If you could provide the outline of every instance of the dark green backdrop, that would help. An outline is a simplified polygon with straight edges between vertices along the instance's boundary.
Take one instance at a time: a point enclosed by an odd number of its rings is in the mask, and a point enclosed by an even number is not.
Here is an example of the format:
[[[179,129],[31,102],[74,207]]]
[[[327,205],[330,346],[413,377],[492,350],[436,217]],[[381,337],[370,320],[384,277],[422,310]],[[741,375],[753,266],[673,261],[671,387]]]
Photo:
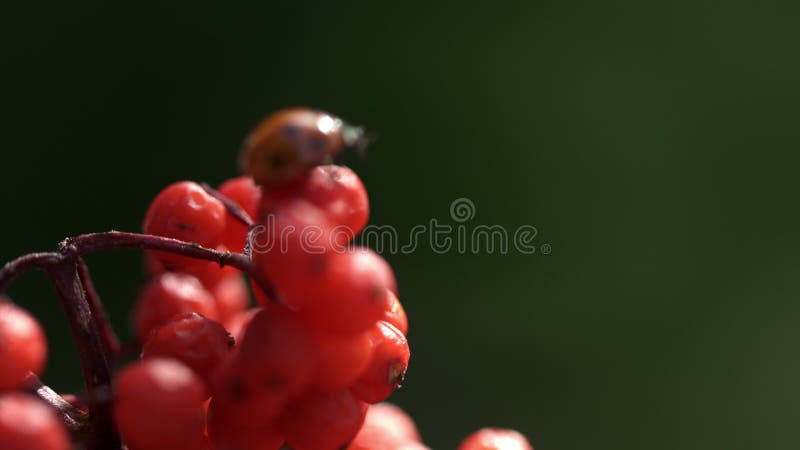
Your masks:
[[[42,1],[4,3],[0,10],[0,103],[3,116],[0,126],[0,260],[52,247],[66,235],[111,229],[137,230],[149,199],[168,182],[188,178],[216,183],[235,174],[236,149],[249,128],[270,110],[296,104],[322,107],[380,132],[366,159],[349,160],[369,187],[374,222],[407,230],[434,217],[447,222],[451,200],[468,196],[478,207],[473,223],[538,227],[537,244],[551,244],[551,255],[438,255],[428,249],[392,257],[411,322],[412,364],[407,386],[392,398],[416,416],[426,441],[436,449],[454,448],[462,436],[482,425],[512,426],[531,436],[538,450],[741,449],[797,449],[800,414],[800,303],[800,214],[797,207],[800,79],[798,7],[790,2],[527,2],[524,6],[497,2],[349,2],[229,4],[224,3]],[[47,324],[52,352],[45,380],[60,390],[80,389],[79,364],[54,295],[42,275],[26,276],[10,292]],[[116,325],[127,335],[128,311],[141,278],[137,253],[124,251],[92,256],[89,261]]]

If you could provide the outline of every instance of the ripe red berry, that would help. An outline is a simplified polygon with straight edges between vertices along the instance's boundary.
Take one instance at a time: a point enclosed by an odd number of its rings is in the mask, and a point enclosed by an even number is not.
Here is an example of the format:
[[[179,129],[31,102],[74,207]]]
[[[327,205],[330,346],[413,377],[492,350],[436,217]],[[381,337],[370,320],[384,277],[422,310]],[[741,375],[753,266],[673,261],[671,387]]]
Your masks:
[[[369,216],[369,204],[367,192],[360,178],[350,169],[346,167],[333,165],[315,167],[311,170],[301,193],[302,197],[326,211],[336,225],[346,227],[354,236],[361,232],[367,223]]]
[[[68,434],[59,419],[50,408],[35,398],[22,393],[10,392],[0,395],[0,447],[4,450],[69,450],[71,446]]]
[[[387,403],[380,403],[369,406],[364,423],[358,434],[348,448],[348,450],[396,450],[412,443],[419,443],[420,435],[414,422],[408,414],[395,405]]]
[[[213,401],[218,414],[234,418],[240,426],[251,428],[265,427],[270,425],[281,412],[288,402],[290,395],[264,383],[262,379],[242,366],[239,352],[235,353],[223,362],[214,375],[212,389]]]
[[[229,276],[226,276],[217,283],[211,288],[211,292],[214,297],[220,322],[227,328],[230,321],[246,310],[250,301],[249,292],[245,281],[241,274],[237,273]]]
[[[392,447],[393,450],[432,450],[427,446],[418,442],[407,442],[396,447]]]
[[[327,259],[324,267],[315,279],[310,277],[306,304],[302,310],[303,316],[315,327],[338,333],[358,333],[366,330],[382,317],[389,308],[386,290],[395,286],[394,276],[387,262],[371,249],[357,248],[343,253],[332,253]]]
[[[378,403],[388,398],[395,389],[403,382],[410,357],[410,353],[408,343],[404,335],[392,325],[381,321],[376,324],[371,331],[371,336],[374,348],[373,357],[367,369],[352,386],[351,389],[358,399],[370,403]]]
[[[309,285],[314,283],[314,278],[324,270],[327,259],[331,253],[330,230],[331,226],[323,212],[312,204],[301,199],[294,199],[278,204],[262,204],[263,208],[259,212],[258,224],[264,228],[254,239],[253,258],[256,265],[272,282],[280,296],[281,303],[294,310],[301,309],[308,296],[307,292]],[[257,294],[257,298],[261,303],[264,299]]]
[[[156,330],[145,344],[141,355],[142,359],[148,359],[156,357],[172,358],[182,362],[190,368],[210,386],[213,373],[227,355],[233,349],[234,342],[233,338],[220,323],[206,318],[196,313],[186,313],[177,316]]]
[[[279,450],[283,442],[283,438],[272,423],[259,426],[246,426],[242,425],[239,414],[226,414],[225,409],[221,409],[213,398],[209,407],[207,429],[209,438],[216,449],[225,450]]]
[[[234,338],[237,346],[239,345],[244,335],[245,330],[252,320],[252,318],[263,308],[252,308],[237,314],[224,326]]]
[[[215,248],[220,244],[226,224],[227,214],[225,206],[218,200],[210,195],[199,185],[193,182],[184,181],[172,184],[160,192],[152,202],[146,214],[143,224],[144,233],[196,243],[204,247]],[[169,269],[183,271],[200,263],[193,259],[169,253],[156,251],[152,253]]]
[[[368,332],[351,335],[336,335],[321,331],[317,331],[312,334],[316,356],[316,370],[312,380],[313,388],[324,390],[336,390],[345,388],[352,384],[366,369],[370,363],[373,351],[371,339]]]
[[[344,244],[348,242],[356,235],[362,231],[369,218],[369,204],[367,192],[360,178],[350,168],[334,165],[325,165],[312,168],[297,181],[286,186],[269,191],[269,196],[265,197],[261,202],[284,202],[290,198],[301,198],[322,209],[335,227],[334,231],[342,236],[336,241]]]
[[[276,307],[261,311],[255,315],[246,330],[239,348],[239,370],[246,372],[248,376],[258,380],[263,389],[282,395],[296,395],[306,388],[314,373],[315,366],[313,340],[293,313]]]
[[[514,430],[502,429],[485,428],[475,432],[466,438],[459,446],[457,450],[533,450],[532,446],[522,434]]]
[[[116,422],[125,443],[133,450],[172,450],[182,448],[190,449],[203,448],[206,444],[204,433],[205,428],[204,413],[205,388],[201,379],[189,368],[176,360],[155,358],[127,366],[116,376],[114,411]]]
[[[388,289],[385,292],[388,298],[388,306],[384,313],[382,320],[387,322],[393,325],[406,336],[408,333],[408,321],[406,313],[401,303],[395,293]]]
[[[360,402],[346,389],[332,392],[308,392],[290,404],[284,413],[278,420],[278,428],[289,446],[295,450],[339,450],[346,446],[357,434],[363,422],[366,411],[366,405]]]
[[[141,342],[146,342],[149,337],[150,333],[179,314],[195,312],[213,320],[217,319],[218,315],[214,298],[195,277],[189,275],[166,272],[149,281],[140,294],[135,305],[133,321],[136,334]]]
[[[292,108],[276,112],[264,119],[251,133],[244,142],[240,156],[240,163],[244,173],[253,177],[256,184],[263,186],[274,186],[283,184],[294,180],[310,168],[323,163],[338,155],[345,145],[355,145],[363,141],[363,130],[344,124],[341,119],[323,112],[305,108]]]
[[[219,186],[218,190],[221,194],[237,203],[254,221],[258,212],[258,208],[261,198],[261,191],[260,187],[256,185],[251,177],[247,176],[242,176],[228,180]],[[245,244],[248,230],[246,226],[237,220],[228,219],[224,233],[223,242],[231,251],[242,252]]]
[[[20,388],[24,383],[25,378],[29,371],[39,374],[44,368],[47,355],[47,343],[45,335],[37,320],[26,311],[0,296],[0,390]]]

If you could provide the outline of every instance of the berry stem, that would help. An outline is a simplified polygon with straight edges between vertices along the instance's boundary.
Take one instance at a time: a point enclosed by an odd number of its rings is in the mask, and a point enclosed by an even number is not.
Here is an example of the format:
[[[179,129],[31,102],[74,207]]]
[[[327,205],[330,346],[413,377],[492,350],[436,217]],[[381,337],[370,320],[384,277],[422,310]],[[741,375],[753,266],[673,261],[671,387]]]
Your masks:
[[[144,249],[157,250],[177,254],[191,258],[217,262],[221,265],[234,267],[247,274],[272,298],[280,299],[271,283],[257,268],[249,256],[244,254],[217,251],[203,247],[197,244],[159,236],[126,232],[110,231],[108,232],[86,234],[66,239],[59,244],[57,252],[28,254],[8,263],[0,270],[0,293],[2,293],[11,281],[21,274],[34,269],[47,270],[63,264],[65,260],[73,260],[80,256],[98,251],[110,249]]]
[[[247,212],[234,201],[230,199],[206,183],[201,183],[201,187],[210,195],[222,203],[226,208],[230,215],[249,228],[254,227],[254,222]]]
[[[54,253],[31,253],[18,258],[6,264],[0,271],[0,293],[3,293],[14,278],[20,274],[36,269],[40,270],[44,270],[48,267],[57,263],[61,260],[61,255]]]
[[[29,373],[26,379],[27,390],[34,395],[47,404],[61,417],[62,421],[73,436],[79,440],[86,436],[89,429],[89,414],[70,403],[48,386],[44,384],[35,374]]]
[[[99,329],[105,352],[112,363],[119,357],[120,351],[120,342],[110,322],[108,315],[92,280],[88,267],[82,258],[78,258],[77,263],[78,275],[81,283],[84,288],[86,298],[92,315],[96,321],[96,325]]]
[[[78,274],[77,256],[68,255],[59,263],[48,268],[47,270],[61,300],[63,309],[68,320],[78,351],[83,371],[85,385],[89,398],[89,404],[91,412],[91,420],[94,432],[89,447],[96,450],[112,450],[121,449],[121,441],[112,417],[111,404],[111,372],[107,356],[93,316],[85,295],[85,291]]]

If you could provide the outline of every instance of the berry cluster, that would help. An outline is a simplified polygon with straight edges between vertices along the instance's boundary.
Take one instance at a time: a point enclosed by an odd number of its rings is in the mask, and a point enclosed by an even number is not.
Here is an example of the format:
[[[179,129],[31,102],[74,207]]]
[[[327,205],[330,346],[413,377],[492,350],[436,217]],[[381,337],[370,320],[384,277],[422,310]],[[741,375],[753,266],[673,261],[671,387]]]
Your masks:
[[[413,420],[400,409],[384,402],[403,381],[409,364],[408,324],[391,267],[379,254],[351,243],[367,223],[369,212],[367,193],[359,177],[349,168],[327,164],[343,147],[363,144],[363,132],[328,114],[306,109],[289,109],[267,117],[245,141],[240,160],[245,175],[225,182],[216,190],[188,180],[172,184],[155,196],[143,220],[143,234],[86,235],[49,259],[41,255],[10,263],[4,269],[8,274],[27,264],[68,270],[49,269],[71,319],[89,316],[89,325],[78,323],[72,330],[89,330],[82,353],[89,391],[88,406],[73,398],[63,397],[35,384],[46,360],[46,339],[36,320],[9,301],[0,302],[0,389],[0,442],[0,448],[12,450],[65,450],[84,439],[89,417],[96,428],[104,407],[112,418],[104,440],[87,440],[95,448],[107,448],[116,428],[128,450],[276,450],[287,447],[296,450],[425,450]],[[99,380],[116,357],[113,330],[98,321],[104,314],[79,255],[83,252],[110,247],[147,248],[145,270],[149,278],[138,296],[133,313],[133,329],[141,349],[140,360],[122,367],[105,386]],[[531,450],[525,438],[512,431],[484,429],[466,439],[458,450]],[[82,288],[76,293],[62,288],[64,278]],[[93,348],[104,355],[92,359]],[[20,420],[32,426],[17,427]],[[242,272],[250,276],[249,287]]]

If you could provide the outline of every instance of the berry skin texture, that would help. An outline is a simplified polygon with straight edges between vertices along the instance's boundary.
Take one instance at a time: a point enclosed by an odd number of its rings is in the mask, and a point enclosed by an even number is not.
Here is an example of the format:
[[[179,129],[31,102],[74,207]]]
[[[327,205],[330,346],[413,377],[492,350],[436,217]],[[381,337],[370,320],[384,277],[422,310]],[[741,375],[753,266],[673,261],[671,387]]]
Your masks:
[[[408,333],[408,319],[405,311],[396,294],[390,290],[387,289],[386,294],[389,299],[387,303],[388,309],[385,310],[382,320],[387,322],[393,325],[406,336]]]
[[[150,280],[139,295],[135,306],[133,319],[135,333],[141,342],[146,342],[152,332],[179,314],[195,312],[213,320],[219,318],[214,297],[203,286],[197,278],[189,275],[167,272]]]
[[[0,394],[0,447],[4,450],[71,450],[71,443],[67,432],[57,416],[44,404],[35,398],[22,393],[10,392],[8,393]]]
[[[270,195],[262,200],[264,203],[285,201],[291,198],[301,198],[318,207],[327,215],[332,224],[336,225],[337,241],[341,244],[345,244],[362,231],[368,221],[369,215],[369,202],[367,192],[360,178],[348,167],[333,165],[324,165],[315,167],[297,181],[286,186],[268,191]]]
[[[278,390],[266,388],[262,380],[242,368],[240,355],[236,353],[224,361],[214,375],[212,389],[214,406],[217,413],[227,418],[233,418],[240,427],[255,428],[268,427],[281,412],[289,401],[289,395]]]
[[[0,297],[0,362],[0,390],[19,388],[23,386],[25,378],[29,371],[40,374],[45,366],[47,354],[47,343],[45,335],[38,321],[25,310]]]
[[[278,428],[289,446],[295,450],[338,450],[344,448],[357,434],[363,422],[366,412],[366,405],[360,402],[347,390],[326,393],[318,392],[308,392],[290,404],[284,413],[278,420]]]
[[[475,432],[467,437],[459,446],[457,450],[533,450],[533,448],[526,438],[520,433],[516,431],[507,429],[484,428]]]
[[[307,387],[314,373],[315,366],[313,340],[294,314],[281,308],[276,307],[261,311],[254,316],[246,330],[239,348],[239,358],[240,370],[259,381],[263,389],[276,394],[291,396],[299,393]]]
[[[235,339],[235,345],[239,346],[246,330],[253,318],[262,308],[251,308],[236,315],[224,326]]]
[[[374,350],[373,357],[367,369],[357,381],[352,385],[351,390],[359,400],[369,403],[377,403],[383,401],[390,396],[392,392],[400,386],[404,379],[410,357],[410,352],[407,340],[403,334],[392,325],[381,321],[374,326],[371,332],[371,336]]]
[[[244,173],[253,177],[256,184],[263,186],[276,186],[295,180],[310,168],[323,163],[327,160],[338,155],[345,145],[344,124],[340,119],[327,113],[306,108],[291,108],[278,111],[265,118],[251,133],[246,139],[240,152],[240,164]]]
[[[250,299],[249,292],[245,281],[241,274],[237,273],[232,275],[226,276],[222,279],[210,290],[215,299],[219,320],[226,328],[230,321],[239,314],[245,311],[249,305]]]
[[[209,438],[216,449],[221,450],[279,450],[284,440],[273,424],[253,427],[242,426],[237,415],[224,414],[217,405],[213,399],[209,407],[207,429]]]
[[[143,227],[144,233],[177,239],[198,244],[205,247],[214,248],[221,244],[227,218],[227,210],[221,202],[204,191],[198,183],[183,181],[170,185],[160,192],[152,202],[145,216]],[[182,271],[203,262],[170,253],[155,251],[151,252],[169,269]]]
[[[332,249],[330,237],[331,225],[323,211],[305,200],[295,198],[284,202],[274,203],[262,203],[258,218],[258,224],[264,227],[263,232],[255,234],[253,245],[253,259],[256,265],[272,282],[281,297],[280,301],[289,308],[295,310],[301,309],[308,298],[308,288],[324,270]],[[266,306],[265,296],[257,294],[256,297],[261,305]]]
[[[411,444],[419,444],[421,439],[416,426],[410,416],[397,406],[387,403],[380,403],[369,406],[364,423],[358,434],[348,448],[348,450],[395,450],[401,448],[412,448]]]
[[[219,186],[218,190],[222,195],[235,202],[254,220],[257,216],[259,204],[262,197],[261,188],[255,184],[252,178],[248,176],[242,176],[228,180]],[[227,220],[223,238],[223,243],[232,251],[241,253],[243,251],[246,241],[248,231],[246,226],[237,220],[232,218]]]
[[[336,225],[346,227],[354,236],[361,232],[368,221],[369,215],[369,202],[366,190],[360,178],[350,169],[346,167],[333,165],[314,167],[309,174],[303,190],[300,195],[319,207],[326,211]]]
[[[352,335],[335,335],[318,331],[313,333],[314,346],[316,353],[316,373],[312,380],[312,387],[316,389],[331,391],[345,388],[352,384],[367,368],[370,363],[373,351],[371,338],[368,332]]]
[[[325,269],[316,282],[309,286],[308,300],[302,313],[313,327],[327,330],[333,333],[349,334],[365,331],[383,317],[385,311],[389,309],[386,290],[395,286],[394,275],[388,263],[375,252],[365,248],[356,248],[343,253],[334,253],[329,255]]]
[[[234,340],[220,323],[206,318],[196,313],[187,313],[175,317],[169,322],[157,329],[143,347],[141,356],[143,360],[156,357],[177,359],[190,368],[209,385],[214,371],[234,346]]]
[[[204,413],[205,388],[201,379],[189,368],[176,360],[154,358],[130,365],[121,370],[116,378],[114,412],[116,422],[124,441],[131,450],[164,450],[204,448],[206,444],[204,433],[205,428]]]

